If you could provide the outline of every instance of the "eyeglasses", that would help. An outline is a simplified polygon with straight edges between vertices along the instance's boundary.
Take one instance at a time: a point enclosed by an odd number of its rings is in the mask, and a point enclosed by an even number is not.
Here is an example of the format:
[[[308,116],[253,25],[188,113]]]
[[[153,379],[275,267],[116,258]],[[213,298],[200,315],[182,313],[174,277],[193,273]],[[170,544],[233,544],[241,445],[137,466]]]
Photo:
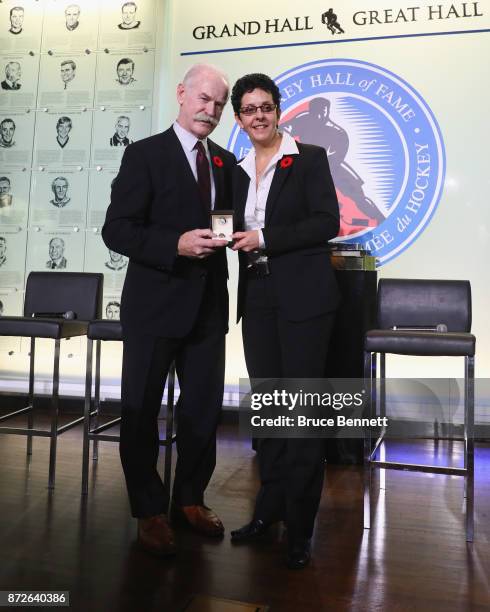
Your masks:
[[[240,114],[244,115],[249,116],[256,114],[259,110],[265,114],[272,113],[277,107],[277,105],[273,103],[265,103],[259,106],[251,105],[239,109]]]

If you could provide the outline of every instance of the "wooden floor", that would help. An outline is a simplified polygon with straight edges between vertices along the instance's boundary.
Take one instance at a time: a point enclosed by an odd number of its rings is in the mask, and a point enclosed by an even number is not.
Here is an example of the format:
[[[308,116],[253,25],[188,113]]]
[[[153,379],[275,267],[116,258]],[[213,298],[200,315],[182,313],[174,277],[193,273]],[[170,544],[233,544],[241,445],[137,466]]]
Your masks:
[[[194,593],[270,605],[271,612],[366,611],[490,611],[490,446],[476,446],[476,540],[472,546],[465,543],[462,509],[462,478],[391,471],[387,473],[387,490],[379,496],[373,529],[363,532],[361,474],[359,467],[329,467],[314,539],[314,559],[308,570],[293,573],[283,567],[284,539],[279,528],[255,545],[232,547],[228,532],[248,521],[257,484],[256,463],[249,442],[239,438],[234,427],[226,426],[220,430],[217,468],[205,501],[222,517],[228,533],[222,541],[213,541],[178,530],[179,554],[175,560],[160,560],[145,555],[134,546],[135,522],[131,520],[116,444],[101,443],[100,455],[87,502],[80,498],[81,432],[75,428],[59,438],[56,490],[51,495],[47,489],[48,439],[35,439],[33,461],[25,461],[25,437],[0,435],[0,590],[70,590],[72,610],[115,612],[121,610],[175,612],[182,610]],[[391,443],[389,457],[442,462],[449,457],[455,465],[461,461],[461,446],[418,442],[412,452],[401,442]]]

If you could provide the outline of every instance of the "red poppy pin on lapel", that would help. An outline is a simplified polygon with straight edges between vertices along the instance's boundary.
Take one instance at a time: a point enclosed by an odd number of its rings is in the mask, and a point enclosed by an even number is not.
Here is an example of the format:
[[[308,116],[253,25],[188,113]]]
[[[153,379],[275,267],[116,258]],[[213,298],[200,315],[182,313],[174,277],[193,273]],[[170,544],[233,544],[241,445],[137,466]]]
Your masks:
[[[219,156],[213,156],[213,162],[215,165],[216,166],[220,168],[224,166],[223,161]]]
[[[280,167],[282,168],[286,168],[292,165],[293,161],[293,158],[290,156],[285,156],[281,159],[280,163]]]

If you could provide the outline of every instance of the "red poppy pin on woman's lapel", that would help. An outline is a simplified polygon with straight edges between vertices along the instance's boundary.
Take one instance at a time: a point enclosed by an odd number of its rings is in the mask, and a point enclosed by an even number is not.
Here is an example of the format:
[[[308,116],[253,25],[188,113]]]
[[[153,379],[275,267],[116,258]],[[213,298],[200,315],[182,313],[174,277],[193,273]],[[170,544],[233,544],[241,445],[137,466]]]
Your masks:
[[[283,168],[287,168],[292,165],[293,161],[293,158],[290,156],[285,156],[281,159],[280,163],[280,167]]]

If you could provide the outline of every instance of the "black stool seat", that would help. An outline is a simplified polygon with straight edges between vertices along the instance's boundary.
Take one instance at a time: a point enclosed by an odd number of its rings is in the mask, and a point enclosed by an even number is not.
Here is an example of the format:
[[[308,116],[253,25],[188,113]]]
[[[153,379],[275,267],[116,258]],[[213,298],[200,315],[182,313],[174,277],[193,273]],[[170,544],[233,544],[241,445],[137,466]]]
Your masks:
[[[122,327],[120,322],[116,320],[106,320],[103,319],[99,320],[94,320],[89,323],[87,331],[87,337],[92,340],[121,341],[122,339]]]
[[[48,318],[5,317],[0,317],[0,336],[6,336],[29,337],[57,339],[62,338],[66,338],[85,335],[87,329],[88,323],[83,321]]]
[[[365,339],[365,351],[380,353],[387,353],[403,355],[426,356],[475,356],[476,337],[469,333],[426,331],[390,330],[372,330],[367,332]]]

